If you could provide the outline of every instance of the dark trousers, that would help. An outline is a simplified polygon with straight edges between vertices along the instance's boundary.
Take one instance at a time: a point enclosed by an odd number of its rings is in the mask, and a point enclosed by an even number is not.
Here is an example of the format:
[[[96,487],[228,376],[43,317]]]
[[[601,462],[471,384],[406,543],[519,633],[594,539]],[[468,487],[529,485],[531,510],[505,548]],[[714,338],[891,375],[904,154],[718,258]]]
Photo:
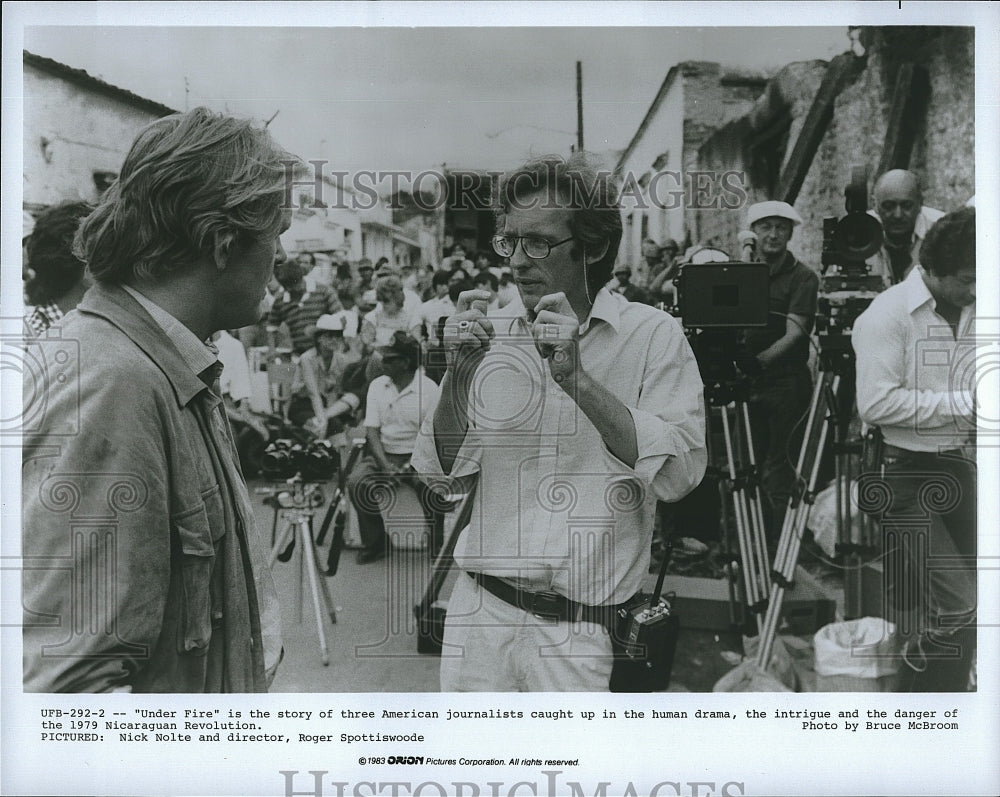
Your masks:
[[[347,480],[348,493],[357,514],[361,539],[365,549],[373,551],[387,549],[388,541],[381,509],[390,507],[395,500],[395,494],[400,477],[385,473],[371,456],[366,456],[356,464]],[[441,542],[437,537],[440,524],[435,523],[434,498],[429,488],[416,477],[404,477],[406,481],[416,492],[426,521],[432,530],[431,551],[439,551]],[[408,464],[411,454],[387,454],[387,459],[395,466],[402,467]]]
[[[811,400],[812,382],[809,372],[803,366],[801,370],[785,374],[765,375],[754,385],[748,404],[754,448],[760,482],[761,502],[769,541],[775,543],[780,532],[788,501],[795,491],[796,479],[795,467],[802,441],[806,414]]]
[[[883,573],[884,600],[907,646],[907,661],[916,674],[912,688],[922,691],[964,691],[976,646],[975,626],[977,595],[977,493],[975,464],[957,450],[945,452],[913,452],[886,445],[884,476],[864,476],[859,491],[861,507],[881,523],[884,562]]]

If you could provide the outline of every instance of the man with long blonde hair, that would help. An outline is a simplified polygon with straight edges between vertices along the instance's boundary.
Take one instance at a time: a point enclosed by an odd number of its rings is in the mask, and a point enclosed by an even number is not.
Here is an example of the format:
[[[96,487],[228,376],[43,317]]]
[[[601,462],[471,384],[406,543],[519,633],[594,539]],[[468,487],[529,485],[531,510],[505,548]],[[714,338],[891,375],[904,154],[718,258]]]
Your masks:
[[[77,233],[76,248],[95,284],[63,322],[60,347],[38,343],[46,373],[56,375],[46,385],[25,382],[25,408],[40,406],[42,418],[24,438],[23,502],[25,571],[24,576],[24,685],[27,692],[265,692],[281,654],[275,594],[220,397],[218,352],[207,342],[215,331],[258,322],[266,286],[285,254],[278,236],[288,227],[286,176],[295,160],[274,143],[267,132],[245,121],[198,108],[152,122],[135,140],[114,183]]]

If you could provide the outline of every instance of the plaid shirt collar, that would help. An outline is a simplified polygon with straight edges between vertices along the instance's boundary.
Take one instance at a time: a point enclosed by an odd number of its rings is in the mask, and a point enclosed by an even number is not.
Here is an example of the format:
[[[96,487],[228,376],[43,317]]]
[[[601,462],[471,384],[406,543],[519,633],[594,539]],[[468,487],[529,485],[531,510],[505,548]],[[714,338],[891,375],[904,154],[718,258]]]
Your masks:
[[[32,308],[31,312],[24,318],[31,333],[36,337],[42,336],[48,328],[63,318],[64,314],[57,304],[52,301],[43,305],[38,305]]]

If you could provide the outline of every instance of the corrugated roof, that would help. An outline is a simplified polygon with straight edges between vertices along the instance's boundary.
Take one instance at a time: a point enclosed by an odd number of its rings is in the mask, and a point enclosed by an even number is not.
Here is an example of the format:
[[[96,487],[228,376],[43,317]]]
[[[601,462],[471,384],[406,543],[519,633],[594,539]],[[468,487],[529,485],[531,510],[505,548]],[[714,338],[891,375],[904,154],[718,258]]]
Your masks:
[[[76,84],[117,99],[160,116],[170,115],[179,112],[157,101],[143,97],[123,88],[113,85],[91,75],[84,70],[75,68],[49,58],[23,50],[23,63]]]

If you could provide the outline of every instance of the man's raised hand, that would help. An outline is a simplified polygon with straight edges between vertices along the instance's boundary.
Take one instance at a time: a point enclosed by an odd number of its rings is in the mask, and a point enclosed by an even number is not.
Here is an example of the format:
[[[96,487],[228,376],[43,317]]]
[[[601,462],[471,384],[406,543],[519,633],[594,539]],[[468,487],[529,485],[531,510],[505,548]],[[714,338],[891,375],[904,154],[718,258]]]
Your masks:
[[[491,346],[491,342],[495,334],[492,324],[486,317],[485,310],[490,298],[490,292],[481,290],[462,291],[456,305],[456,313],[445,321],[443,339],[447,354],[449,368],[459,368],[463,371],[467,368],[476,368]]]

